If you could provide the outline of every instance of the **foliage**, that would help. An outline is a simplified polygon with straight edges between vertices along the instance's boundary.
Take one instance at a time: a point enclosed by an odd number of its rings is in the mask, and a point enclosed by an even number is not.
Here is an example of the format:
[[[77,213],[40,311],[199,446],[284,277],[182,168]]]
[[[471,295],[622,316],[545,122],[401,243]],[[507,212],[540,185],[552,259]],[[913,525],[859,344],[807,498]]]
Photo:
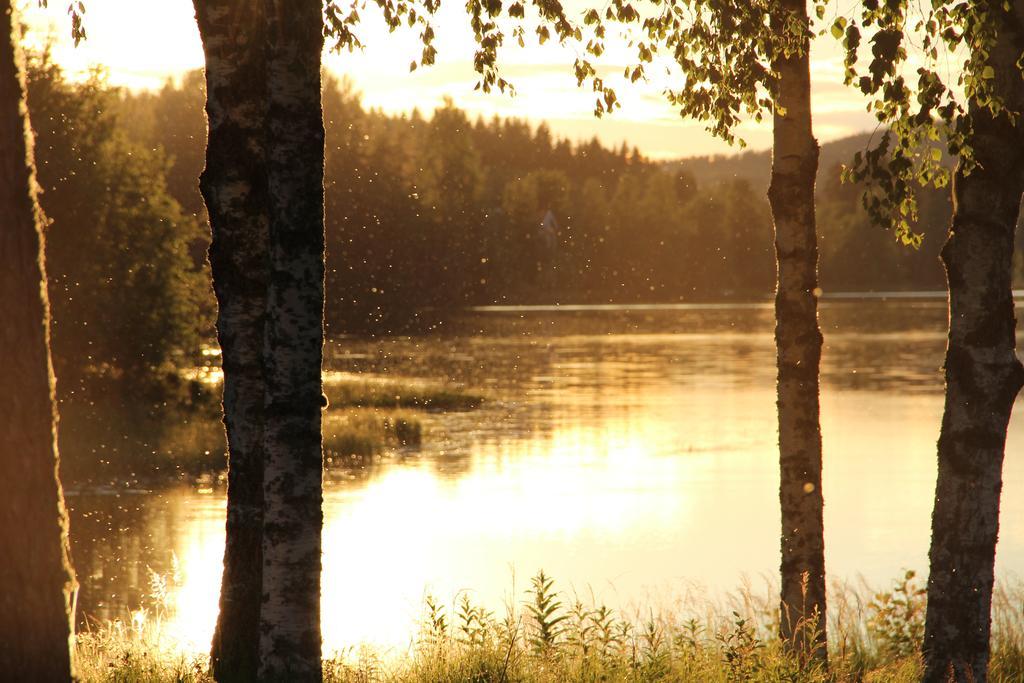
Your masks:
[[[468,0],[464,6],[475,41],[473,65],[478,77],[475,88],[486,93],[496,88],[502,92],[514,92],[514,86],[500,74],[499,54],[508,33],[519,46],[524,46],[528,33],[535,37],[537,44],[543,45],[554,36],[561,44],[576,44],[582,39],[581,24],[573,21],[560,0],[514,0],[507,4],[497,0]],[[409,63],[410,71],[436,62],[437,50],[434,44],[435,35],[431,20],[441,7],[441,0],[373,0],[386,27],[392,32],[403,28],[416,31],[423,47],[419,59]],[[324,33],[336,51],[361,49],[363,45],[357,31],[368,3],[345,5],[334,0],[327,0],[324,7]],[[597,96],[594,113],[598,115],[616,106],[615,91],[606,87],[586,55],[580,55],[572,67],[580,83],[589,82]]]
[[[84,2],[80,0],[73,0],[67,4],[67,13],[71,20],[71,36],[76,47],[80,44],[79,43],[87,38],[87,34],[84,21],[84,15],[86,10]],[[38,0],[39,7],[48,7],[48,0]]]
[[[876,593],[873,599],[868,606],[871,613],[868,620],[868,632],[873,637],[882,656],[889,658],[899,658],[913,656],[919,651],[924,638],[926,595],[926,590],[918,585],[915,580],[916,572],[908,571],[894,583],[892,590]]]
[[[1006,100],[1004,83],[1019,79],[1024,46],[1018,46],[1016,67],[998,62],[992,53],[1001,30],[1020,24],[1011,3],[932,2],[914,3],[907,0],[868,0],[848,6],[825,0],[813,0],[814,17],[787,10],[784,3],[761,0],[740,3],[733,0],[651,0],[647,3],[615,0],[602,13],[591,8],[584,19],[590,30],[589,54],[601,56],[608,22],[640,27],[642,39],[630,38],[636,56],[623,72],[630,81],[641,80],[650,66],[673,67],[679,85],[667,89],[665,94],[683,116],[706,122],[710,132],[732,144],[744,145],[735,128],[747,117],[758,121],[774,110],[777,79],[773,64],[780,58],[803,50],[812,34],[830,34],[844,49],[844,82],[868,97],[867,110],[875,115],[881,132],[844,167],[843,180],[862,183],[862,206],[874,223],[891,227],[900,243],[921,247],[920,187],[945,188],[952,178],[942,147],[959,158],[966,173],[975,163],[969,140],[977,115],[1017,118],[1022,102]]]
[[[655,164],[625,146],[613,150],[593,140],[575,144],[553,136],[548,128],[514,120],[474,120],[448,102],[428,118],[418,113],[396,117],[364,109],[346,83],[328,82],[323,96],[327,133],[327,321],[329,334],[392,334],[435,329],[464,306],[501,304],[674,302],[767,297],[773,291],[775,274],[770,217],[764,192],[771,154],[750,152],[736,157]],[[875,230],[860,203],[858,189],[840,184],[840,164],[869,143],[866,135],[823,145],[816,201],[824,230],[821,246],[822,287],[827,291],[942,289],[945,280],[936,258],[940,240],[926,240],[919,253],[899,248],[883,230]],[[202,93],[190,75],[179,85],[125,98],[120,105],[128,134],[149,148],[162,149],[172,160],[167,185],[182,206],[195,205],[194,175],[202,160]],[[944,225],[950,213],[948,193],[922,187],[917,194],[921,219],[931,225]],[[549,209],[556,220],[553,234],[540,228]]]
[[[647,70],[655,67],[668,70],[677,83],[664,91],[667,100],[677,108],[682,117],[704,122],[711,133],[731,144],[746,145],[735,129],[747,118],[759,121],[776,110],[777,80],[776,63],[781,59],[804,51],[810,34],[808,17],[794,7],[772,0],[737,2],[733,0],[614,0],[602,11],[592,7],[585,13],[584,22],[587,28],[586,54],[599,57],[604,53],[609,24],[622,25],[635,56],[624,68],[623,76],[632,83],[645,79]]]
[[[46,231],[46,253],[53,321],[53,355],[61,389],[67,391],[92,377],[118,378],[128,395],[162,395],[168,379],[177,386],[176,370],[198,353],[200,333],[207,331],[209,311],[205,279],[193,249],[201,242],[202,228],[197,220],[185,215],[177,201],[168,193],[165,179],[169,169],[164,156],[127,139],[117,112],[118,92],[104,84],[99,74],[80,84],[69,83],[45,52],[31,60],[29,71],[29,99],[36,140],[38,178],[43,190],[41,203],[50,223]]]
[[[708,164],[698,159],[659,165],[626,148],[610,149],[594,141],[575,144],[555,138],[547,128],[513,120],[473,120],[449,103],[428,119],[420,115],[392,116],[365,110],[345,84],[330,83],[323,94],[328,138],[326,185],[328,262],[326,314],[329,334],[364,333],[389,334],[434,328],[464,306],[512,303],[609,303],[703,301],[732,297],[757,298],[770,296],[775,276],[768,206],[760,189],[771,161],[768,154],[752,154]],[[40,129],[40,175],[48,187],[43,199],[56,222],[50,232],[58,360],[62,387],[87,370],[81,350],[99,346],[96,336],[108,339],[104,357],[93,351],[93,370],[114,369],[126,358],[145,358],[128,375],[142,378],[165,359],[187,357],[198,328],[208,334],[212,295],[200,271],[206,239],[196,220],[173,205],[204,215],[194,182],[203,160],[203,94],[197,73],[154,93],[115,94],[97,81],[45,90],[47,78],[34,77],[38,117],[65,123]],[[934,260],[937,240],[926,242],[920,254],[897,250],[858,205],[857,193],[839,184],[838,162],[864,141],[859,138],[823,147],[817,198],[822,225],[829,225],[822,243],[822,282],[825,290],[941,289],[942,271]],[[109,158],[132,150],[130,169],[164,174],[167,194],[156,179],[153,191],[175,201],[119,202],[118,215],[125,216],[114,243],[96,241],[109,200],[124,196],[139,177],[116,177],[109,192],[94,192],[92,157],[108,159],[97,166],[119,168]],[[136,291],[118,300],[116,283],[142,259],[173,265],[181,279],[160,279],[152,300]],[[934,190],[919,193],[921,217],[939,225],[949,216],[948,198]],[[95,311],[86,303],[116,300],[128,307]],[[133,325],[138,315],[146,324],[124,337],[106,333]],[[541,220],[549,210],[556,220],[553,233],[541,230]],[[101,267],[113,280],[88,289]],[[136,344],[155,334],[156,346],[132,351]],[[172,220],[156,221],[155,209],[172,211]],[[107,327],[101,314],[122,321]],[[155,315],[166,304],[171,315]],[[89,230],[69,230],[82,222]]]
[[[172,404],[154,406],[146,402],[124,401],[115,392],[99,390],[85,396],[73,395],[61,403],[62,478],[76,487],[83,485],[101,486],[146,485],[177,478],[212,480],[224,470],[225,439],[216,386],[201,385],[192,405]],[[326,465],[333,467],[365,466],[378,455],[419,449],[428,435],[429,418],[423,413],[473,409],[483,398],[451,387],[376,379],[325,384],[329,399],[323,421],[323,442]]]
[[[857,11],[834,17],[830,31],[845,48],[845,81],[870,98],[868,107],[883,128],[877,143],[865,153],[856,155],[844,177],[867,184],[863,205],[875,222],[891,225],[903,243],[919,246],[917,187],[944,188],[951,181],[950,169],[943,164],[942,145],[959,158],[966,174],[976,165],[970,141],[977,115],[1017,119],[1021,102],[1004,100],[1005,84],[1020,79],[1021,45],[1016,48],[1018,60],[1015,69],[995,62],[994,51],[999,33],[1020,22],[1013,14],[1012,3],[931,2],[922,4],[899,0],[861,2]],[[823,19],[827,12],[826,0],[816,0],[817,15]],[[869,44],[871,57],[866,61],[864,51]]]
[[[645,682],[706,683],[758,682],[823,683],[827,682],[906,683],[919,680],[922,665],[915,653],[905,657],[871,636],[863,613],[852,611],[834,615],[833,633],[859,634],[856,648],[833,643],[829,673],[816,662],[802,662],[775,637],[775,625],[762,620],[775,596],[759,598],[746,592],[733,600],[734,607],[686,604],[669,611],[629,616],[603,606],[569,599],[557,591],[549,575],[537,573],[523,599],[524,613],[512,602],[501,619],[461,591],[448,605],[427,594],[415,646],[406,654],[385,660],[370,650],[353,650],[325,663],[325,680],[343,683],[488,683]],[[78,649],[84,681],[210,681],[205,656],[191,658],[177,654],[159,630],[161,612],[158,605],[147,620],[126,619],[98,626],[79,636]],[[1019,585],[1000,585],[993,615],[996,628],[989,680],[1014,682],[1023,676],[1021,652],[1007,645],[1024,638]],[[550,627],[548,644],[538,648],[536,614],[538,599],[547,606],[564,603],[542,619],[565,618]],[[901,633],[910,632],[917,617],[899,609],[885,618],[889,629]],[[869,601],[847,588],[836,587],[833,604],[865,603]],[[897,580],[895,594],[914,594],[912,577]]]
[[[329,82],[323,95],[327,135],[326,182],[327,248],[327,325],[331,336],[353,333],[385,334],[432,328],[463,306],[508,303],[668,301],[720,297],[723,290],[750,296],[766,295],[772,288],[771,232],[764,199],[747,185],[733,182],[699,188],[691,173],[654,164],[629,148],[609,149],[594,140],[575,145],[553,137],[547,128],[515,120],[472,120],[449,102],[426,118],[418,114],[391,116],[364,110],[347,85]],[[201,157],[202,139],[184,132],[201,127],[201,91],[170,86],[155,94],[127,97],[122,106],[134,122],[129,132],[148,147],[163,149],[173,160]],[[191,190],[192,170],[176,163],[168,186]],[[173,126],[155,125],[157,111],[175,110],[180,120]],[[734,239],[721,239],[723,231],[741,226],[744,233]],[[554,218],[554,229],[542,229],[542,221],[549,210]],[[664,249],[667,244],[684,244],[684,249]]]
[[[548,576],[542,570],[531,579],[532,588],[529,592],[533,599],[525,605],[531,620],[531,629],[528,641],[537,654],[544,654],[555,648],[562,640],[564,628],[561,624],[570,617],[564,612],[562,604],[554,590],[554,583],[552,578]]]
[[[187,215],[205,218],[206,210],[199,188],[198,179],[205,166],[206,121],[204,108],[205,102],[206,80],[201,70],[185,72],[178,83],[167,82],[160,90],[153,92],[144,90],[136,91],[119,99],[115,108],[119,126],[128,138],[151,150],[157,150],[166,159],[167,167],[166,180],[168,193],[178,201]]]
[[[356,410],[329,411],[324,420],[323,433],[323,445],[326,465],[365,464],[369,459],[389,449],[404,448],[420,448],[423,435],[423,423],[414,414]]]

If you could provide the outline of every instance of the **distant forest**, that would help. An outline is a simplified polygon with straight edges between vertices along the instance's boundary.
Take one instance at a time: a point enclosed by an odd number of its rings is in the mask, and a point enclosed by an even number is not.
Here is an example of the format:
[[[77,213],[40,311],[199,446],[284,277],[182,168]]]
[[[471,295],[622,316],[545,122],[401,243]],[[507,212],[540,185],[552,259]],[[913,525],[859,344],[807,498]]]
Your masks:
[[[769,153],[657,163],[628,148],[611,149],[596,142],[572,143],[518,119],[473,120],[449,102],[430,114],[389,115],[364,109],[357,94],[343,83],[328,78],[323,98],[327,131],[327,335],[395,333],[431,329],[461,307],[492,304],[677,302],[766,299],[774,287],[772,231],[766,196]],[[46,55],[36,55],[31,66],[29,94],[44,208],[51,222],[46,235],[53,306],[55,359],[63,379],[96,370],[116,374],[167,376],[212,335],[213,296],[204,270],[208,230],[196,180],[203,168],[205,137],[203,77],[196,71],[156,92],[134,93],[106,86],[99,74],[82,83],[69,83]],[[839,165],[867,142],[862,136],[823,145],[818,186],[822,286],[826,292],[945,288],[938,258],[950,212],[948,191],[926,191],[920,197],[924,245],[918,250],[900,246],[885,229],[871,225],[859,204],[859,188],[839,184]]]

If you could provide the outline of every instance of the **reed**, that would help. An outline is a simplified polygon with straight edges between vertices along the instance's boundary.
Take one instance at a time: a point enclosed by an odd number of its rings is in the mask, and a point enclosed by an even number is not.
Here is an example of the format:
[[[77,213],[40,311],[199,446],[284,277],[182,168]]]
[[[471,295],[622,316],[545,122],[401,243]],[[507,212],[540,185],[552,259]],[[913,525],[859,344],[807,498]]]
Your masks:
[[[658,605],[626,615],[596,600],[587,601],[560,591],[551,577],[540,571],[531,581],[529,589],[499,615],[473,602],[465,591],[446,604],[429,595],[425,598],[421,625],[414,644],[405,655],[386,659],[364,648],[324,662],[325,680],[338,683],[624,683],[669,682],[910,683],[919,679],[921,667],[917,652],[921,638],[924,598],[920,580],[911,571],[901,575],[888,590],[874,591],[835,583],[830,595],[834,607],[829,615],[830,670],[792,650],[778,639],[774,591],[757,592],[746,586],[716,604],[696,597],[670,606]],[[189,658],[176,653],[159,634],[159,610],[154,619],[114,621],[79,635],[78,650],[81,680],[118,682],[209,681],[206,657]],[[999,683],[1024,680],[1024,582],[1000,584],[993,609],[994,632],[990,680]]]
[[[357,464],[387,451],[407,448],[414,449],[421,446],[425,429],[420,418],[409,412],[351,408],[342,410],[332,410],[324,417],[323,430],[324,456],[328,465]]]

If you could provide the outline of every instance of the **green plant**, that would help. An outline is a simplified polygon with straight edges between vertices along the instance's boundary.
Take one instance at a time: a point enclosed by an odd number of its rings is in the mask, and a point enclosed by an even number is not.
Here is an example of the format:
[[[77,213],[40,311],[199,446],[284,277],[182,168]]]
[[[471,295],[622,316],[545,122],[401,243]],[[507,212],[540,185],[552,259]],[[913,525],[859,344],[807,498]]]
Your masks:
[[[677,648],[685,650],[696,650],[700,648],[704,641],[705,628],[695,618],[691,618],[683,622],[680,630],[676,635],[673,643]]]
[[[449,628],[444,608],[428,593],[424,600],[426,613],[421,634],[421,642],[428,647],[435,647],[446,642],[449,635]]]
[[[567,644],[577,652],[581,657],[585,658],[589,655],[594,642],[594,633],[597,627],[590,616],[594,613],[577,598],[569,610],[566,624]]]
[[[764,647],[764,643],[757,637],[755,628],[737,612],[733,611],[733,625],[731,629],[719,632],[715,637],[721,649],[721,656],[730,674],[730,680],[749,680],[761,667],[760,652]]]
[[[531,617],[533,629],[528,638],[535,652],[543,655],[551,653],[559,645],[565,628],[562,624],[570,617],[565,612],[554,588],[553,580],[541,570],[531,580],[532,588],[529,592],[533,597],[532,601],[526,603],[527,611]]]
[[[608,658],[612,656],[615,651],[622,647],[622,635],[619,628],[619,621],[615,618],[613,610],[604,605],[600,606],[590,612],[589,616],[594,628],[594,633],[601,657]]]
[[[394,447],[420,447],[422,440],[423,424],[413,415],[403,413],[383,414],[377,409],[350,409],[329,411],[324,423],[324,450],[328,464],[343,463],[350,461],[361,463]]]
[[[858,635],[868,633],[864,612],[854,609],[832,613],[833,619],[857,621],[841,625],[856,647],[833,645],[829,671],[781,641],[756,596],[744,593],[744,605],[731,612],[724,627],[722,613],[711,610],[704,618],[673,618],[672,613],[648,610],[646,618],[620,616],[609,607],[577,599],[568,607],[563,607],[552,579],[541,571],[531,582],[529,603],[509,602],[501,619],[460,593],[448,609],[432,595],[427,595],[414,650],[410,654],[386,657],[363,645],[345,649],[324,663],[325,681],[336,683],[841,683],[911,683],[921,678],[921,658],[881,648],[881,641]],[[169,638],[161,635],[160,597],[167,579],[153,581],[153,605],[147,605],[147,618],[133,616],[103,624],[80,635],[77,649],[82,681],[207,683],[207,657],[182,655]],[[997,588],[994,615],[994,644],[988,679],[996,683],[1024,681],[1024,659],[1020,655],[1024,634],[1024,587]],[[902,577],[893,593],[915,595],[912,577]],[[860,599],[847,588],[837,587],[840,594],[833,604],[852,603]]]
[[[670,653],[666,641],[666,634],[664,626],[657,621],[652,614],[644,623],[640,633],[639,657],[637,661],[637,668],[649,679],[657,679],[667,674],[670,668]]]
[[[914,571],[908,569],[901,578],[896,580],[891,591],[877,592],[868,607],[870,613],[867,623],[868,633],[875,641],[881,655],[888,658],[900,658],[914,655],[919,651],[924,637],[926,598],[926,590],[917,584]]]
[[[458,603],[459,635],[456,639],[464,645],[470,647],[482,646],[490,639],[493,625],[493,616],[491,612],[486,610],[481,606],[473,605],[467,594],[463,593]]]

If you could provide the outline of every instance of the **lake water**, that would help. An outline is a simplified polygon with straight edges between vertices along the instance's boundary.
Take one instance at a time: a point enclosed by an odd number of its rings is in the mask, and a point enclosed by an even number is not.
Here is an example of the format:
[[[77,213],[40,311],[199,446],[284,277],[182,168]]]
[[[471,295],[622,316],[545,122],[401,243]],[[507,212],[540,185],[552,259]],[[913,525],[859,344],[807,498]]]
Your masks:
[[[364,469],[330,472],[325,492],[323,631],[327,652],[367,643],[394,653],[409,646],[428,591],[448,604],[462,591],[493,609],[524,599],[529,578],[542,568],[565,590],[622,608],[723,595],[748,580],[762,588],[777,572],[779,527],[772,307],[762,304],[638,309],[488,310],[470,314],[438,336],[377,341],[345,341],[328,347],[330,369],[458,383],[490,397],[483,407],[472,412],[429,416],[422,450],[394,454]],[[935,299],[823,302],[820,318],[827,342],[821,372],[828,571],[837,578],[886,586],[904,567],[926,571],[937,437],[942,408],[941,362],[945,343],[946,303]],[[172,610],[163,628],[183,649],[206,650],[215,620],[223,540],[224,492],[216,487],[186,484],[152,492],[71,494],[73,555],[82,587],[79,612],[100,620],[125,615],[151,600],[154,575]],[[1018,413],[1010,427],[997,572],[1007,578],[1024,568],[1024,422]]]

